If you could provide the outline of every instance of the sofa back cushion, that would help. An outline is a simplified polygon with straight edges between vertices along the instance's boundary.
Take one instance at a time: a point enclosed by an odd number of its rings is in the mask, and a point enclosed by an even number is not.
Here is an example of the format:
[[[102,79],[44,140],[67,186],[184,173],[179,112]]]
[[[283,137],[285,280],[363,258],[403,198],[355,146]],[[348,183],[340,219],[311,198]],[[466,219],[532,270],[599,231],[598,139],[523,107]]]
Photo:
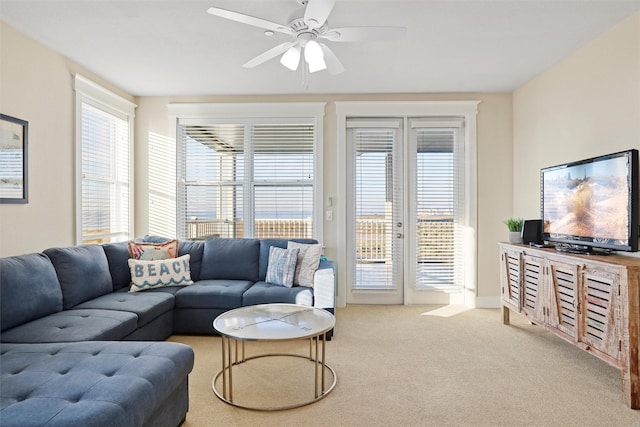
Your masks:
[[[130,287],[131,279],[130,269],[128,264],[128,260],[130,256],[128,246],[128,242],[124,241],[125,242],[107,243],[103,244],[102,247],[106,255],[111,276],[113,290],[115,291],[125,287]]]
[[[106,255],[101,245],[81,245],[69,247],[48,249],[43,252],[50,258],[55,270],[62,289],[64,309],[68,309],[88,300],[113,292],[112,280]]]
[[[239,280],[258,281],[259,273],[260,242],[258,239],[242,238],[210,238],[205,241],[200,276],[200,280],[211,280],[220,279]]]
[[[63,300],[60,284],[51,261],[43,254],[27,254],[13,257],[0,258],[0,323],[0,330],[4,331],[8,329],[62,310]]]
[[[190,260],[191,278],[194,282],[200,280],[200,274],[203,256],[204,248],[204,241],[197,241],[183,240],[179,242],[178,254],[179,256],[190,255]]]
[[[260,239],[260,248],[259,271],[259,280],[263,282],[266,278],[266,275],[268,267],[270,247],[274,246],[280,248],[287,249],[288,241],[290,240],[298,243],[309,244],[315,244],[319,242],[314,239],[270,239],[266,238],[264,239]]]

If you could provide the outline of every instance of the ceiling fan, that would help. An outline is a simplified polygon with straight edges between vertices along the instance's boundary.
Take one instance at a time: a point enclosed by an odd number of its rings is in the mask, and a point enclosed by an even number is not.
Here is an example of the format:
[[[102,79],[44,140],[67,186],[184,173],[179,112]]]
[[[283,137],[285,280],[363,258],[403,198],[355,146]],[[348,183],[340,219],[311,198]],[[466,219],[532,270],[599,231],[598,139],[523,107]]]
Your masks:
[[[390,27],[384,26],[328,28],[327,20],[337,0],[296,0],[304,8],[293,15],[288,24],[282,24],[237,12],[215,7],[211,7],[206,11],[213,15],[265,29],[266,34],[272,35],[276,32],[290,35],[294,40],[280,44],[264,52],[242,65],[246,68],[253,68],[281,54],[280,62],[286,67],[292,70],[297,70],[303,53],[305,60],[303,64],[310,73],[326,69],[330,74],[335,75],[344,71],[343,65],[329,47],[321,41],[326,40],[332,42],[363,42],[389,40],[394,40],[403,37],[406,31],[405,27]]]

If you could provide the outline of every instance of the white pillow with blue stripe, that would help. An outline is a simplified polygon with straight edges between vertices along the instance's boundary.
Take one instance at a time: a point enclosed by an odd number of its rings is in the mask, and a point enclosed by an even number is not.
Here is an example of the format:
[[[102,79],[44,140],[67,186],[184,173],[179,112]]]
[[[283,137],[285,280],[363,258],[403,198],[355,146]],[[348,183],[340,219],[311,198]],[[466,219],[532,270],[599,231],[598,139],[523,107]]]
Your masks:
[[[267,272],[265,282],[273,284],[288,287],[292,287],[295,274],[297,260],[299,249],[286,249],[270,246],[269,257]]]

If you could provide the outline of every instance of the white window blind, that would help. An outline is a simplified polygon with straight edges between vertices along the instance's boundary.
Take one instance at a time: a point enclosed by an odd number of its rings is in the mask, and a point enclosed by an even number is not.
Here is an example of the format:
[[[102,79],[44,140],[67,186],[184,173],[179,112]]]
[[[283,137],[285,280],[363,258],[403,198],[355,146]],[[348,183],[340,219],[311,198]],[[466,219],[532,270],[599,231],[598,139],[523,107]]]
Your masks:
[[[313,234],[313,221],[314,143],[314,127],[308,124],[290,125],[257,125],[253,127],[253,172],[254,238],[275,237],[291,238],[296,237],[312,238]]]
[[[313,221],[315,180],[314,176],[316,135],[314,122],[307,120],[276,120],[254,119],[219,124],[203,123],[178,123],[179,145],[178,235],[184,238],[201,239],[209,237],[310,238],[315,234]]]
[[[76,75],[77,113],[77,152],[78,188],[77,192],[78,204],[78,243],[102,243],[128,240],[132,237],[132,194],[131,172],[132,152],[132,125],[134,105],[119,97]]]
[[[397,151],[400,121],[371,121],[352,119],[347,122],[348,136],[351,142],[353,179],[352,183],[354,228],[352,226],[352,258],[356,261],[352,266],[352,289],[392,289],[399,286],[398,277],[402,257],[402,241],[395,238],[395,224],[402,219],[402,174],[398,169],[398,163],[402,161],[402,156]]]
[[[444,120],[430,120],[410,120],[411,136],[417,150],[415,167],[416,173],[415,179],[416,231],[416,289],[434,287],[443,289],[462,286],[462,280],[464,268],[463,245],[463,229],[465,208],[464,165],[464,146],[460,133],[464,122],[458,119]]]

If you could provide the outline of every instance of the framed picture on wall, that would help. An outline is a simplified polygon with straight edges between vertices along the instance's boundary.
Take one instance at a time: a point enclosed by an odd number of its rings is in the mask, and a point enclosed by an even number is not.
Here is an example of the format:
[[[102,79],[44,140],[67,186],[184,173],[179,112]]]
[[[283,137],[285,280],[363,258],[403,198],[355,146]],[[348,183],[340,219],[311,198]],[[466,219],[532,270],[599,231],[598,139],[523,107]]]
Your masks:
[[[2,114],[0,114],[0,203],[7,203],[24,204],[28,203],[28,122],[20,119]]]

